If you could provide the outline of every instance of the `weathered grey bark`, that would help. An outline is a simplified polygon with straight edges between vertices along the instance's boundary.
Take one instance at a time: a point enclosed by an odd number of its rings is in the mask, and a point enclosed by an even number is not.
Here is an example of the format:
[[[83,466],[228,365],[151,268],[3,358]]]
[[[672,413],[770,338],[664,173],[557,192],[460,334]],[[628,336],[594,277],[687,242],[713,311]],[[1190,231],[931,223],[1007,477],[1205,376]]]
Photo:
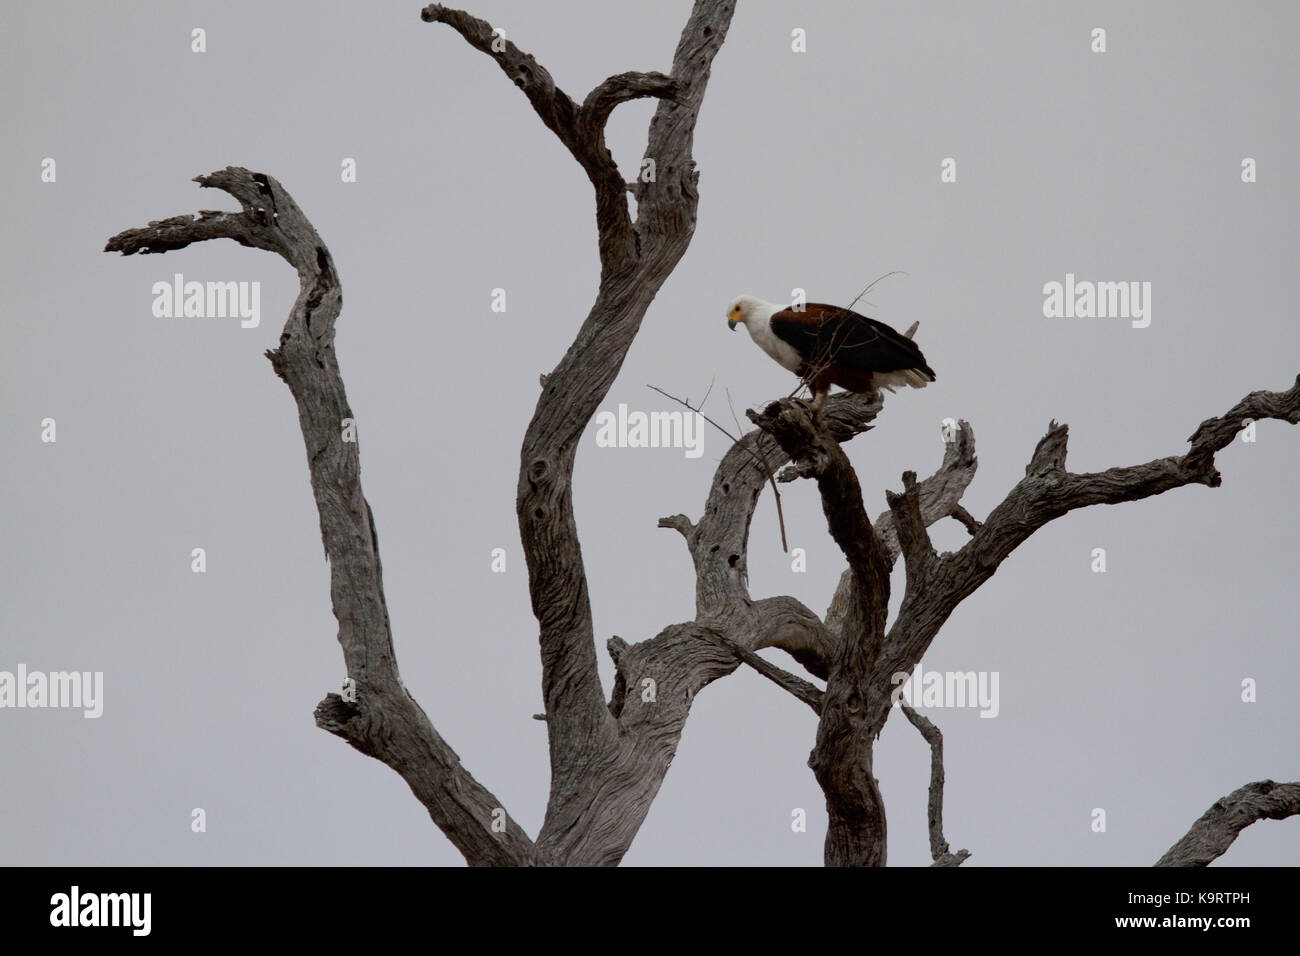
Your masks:
[[[943,834],[942,811],[945,776],[943,761],[943,741],[942,734],[936,725],[905,703],[900,702],[901,709],[907,718],[920,732],[931,748],[931,777],[929,789],[928,822],[933,867],[956,867],[970,857],[970,851],[963,849],[954,854]]]
[[[280,337],[279,347],[266,353],[275,372],[288,384],[297,406],[326,556],[330,564],[332,603],[349,678],[354,682],[355,700],[329,693],[316,708],[316,724],[398,771],[455,847],[471,862],[500,865],[529,862],[534,843],[464,767],[402,683],[393,650],[374,516],[362,492],[358,443],[344,440],[344,421],[352,418],[334,349],[334,332],[342,301],[340,280],[324,243],[295,202],[274,178],[236,166],[195,178],[202,186],[222,189],[241,203],[241,212],[201,211],[197,216],[181,215],[117,234],[104,249],[125,255],[169,252],[207,239],[226,238],[280,255],[299,273],[300,290]]]
[[[1026,468],[1026,476],[980,524],[958,504],[969,477],[963,470],[918,482],[911,471],[903,474],[904,493],[886,495],[892,519],[890,544],[884,543],[884,519],[874,529],[866,519],[857,481],[831,430],[821,430],[801,401],[786,398],[749,417],[773,437],[795,462],[782,476],[816,478],[831,532],[850,564],[827,614],[828,644],[817,646],[817,668],[803,660],[815,674],[826,667],[829,678],[812,765],[827,799],[829,824],[825,854],[828,865],[884,865],[886,828],[883,804],[871,773],[871,747],[891,713],[896,675],[911,674],[954,608],[992,576],[1004,559],[1039,527],[1080,507],[1137,500],[1192,483],[1217,487],[1222,481],[1213,456],[1232,441],[1246,422],[1273,418],[1294,423],[1300,421],[1300,381],[1300,376],[1287,392],[1252,392],[1222,417],[1205,420],[1195,431],[1187,454],[1093,474],[1072,474],[1065,470],[1067,429],[1052,422]],[[971,531],[971,540],[956,553],[936,554],[926,527],[943,514],[955,516]],[[890,563],[899,552],[905,561],[906,585],[899,612],[886,633],[881,611],[890,594],[887,569],[882,581],[882,560]],[[971,473],[974,467],[973,439],[966,435]],[[865,586],[879,591],[874,599],[861,594]],[[963,421],[958,436],[970,430]]]
[[[770,405],[762,415],[749,411],[750,419],[775,438],[803,476],[816,478],[831,535],[849,560],[850,578],[847,609],[840,636],[831,658],[814,751],[809,762],[826,797],[829,824],[825,847],[826,865],[885,865],[886,830],[883,798],[872,771],[873,745],[880,728],[868,723],[861,690],[867,687],[884,637],[890,590],[890,562],[867,516],[856,474],[836,439],[817,425],[803,402],[787,401]]]
[[[438,824],[472,864],[534,863],[611,864],[622,858],[663,776],[641,776],[628,785],[638,747],[625,736],[605,703],[598,676],[587,586],[573,514],[571,484],[577,442],[616,376],[649,304],[690,243],[696,220],[698,174],[691,154],[694,129],[713,59],[724,40],[734,8],[733,0],[698,0],[681,35],[671,73],[623,73],[601,82],[579,105],[557,87],[546,69],[479,18],[435,4],[423,9],[422,20],[448,24],[473,46],[491,56],[522,90],[543,122],[573,155],[594,185],[601,278],[596,300],[567,353],[549,376],[522,445],[517,510],[539,635],[552,770],[551,793],[542,829],[534,844],[467,772],[402,686],[392,650],[373,515],[360,490],[358,449],[341,438],[342,420],[351,417],[333,353],[333,333],[341,302],[338,278],[324,244],[289,196],[273,178],[233,167],[198,181],[227,190],[244,206],[241,213],[213,212],[178,217],[114,236],[106,248],[124,253],[170,251],[204,239],[223,237],[279,253],[298,270],[302,289],[271,361],[297,401],[332,579],[332,593],[349,675],[356,683],[356,701],[330,694],[317,708],[317,723],[401,772]],[[650,128],[645,158],[655,161],[654,179],[626,184],[604,142],[604,124],[617,104],[645,96],[661,98]],[[629,189],[638,203],[634,220],[626,203]]]
[[[947,617],[1034,529],[1078,506],[1134,500],[1190,483],[1219,484],[1213,453],[1231,441],[1244,418],[1300,420],[1300,382],[1286,393],[1254,392],[1225,416],[1201,424],[1189,454],[1089,476],[1064,472],[1065,429],[1052,424],[1021,481],[982,524],[959,504],[976,468],[973,431],[963,422],[935,474],[918,483],[911,472],[874,524],[866,515],[858,480],[839,445],[868,429],[883,405],[880,395],[832,395],[815,424],[801,402],[784,400],[751,417],[761,428],[742,436],[720,462],[698,523],[678,514],[659,521],[684,537],[696,572],[696,615],[643,642],[608,641],[617,679],[607,702],[598,678],[586,578],[573,514],[572,477],[578,440],[615,378],[651,301],[690,243],[698,199],[691,143],[712,60],[724,40],[733,10],[731,0],[696,0],[669,73],[626,73],[604,80],[579,105],[556,87],[548,71],[480,19],[436,4],[423,9],[423,20],[444,23],[499,63],[594,184],[601,279],[595,302],[564,357],[548,376],[522,444],[516,507],[539,635],[552,779],[544,824],[533,842],[465,768],[402,684],[393,651],[374,516],[360,488],[358,445],[343,438],[343,421],[352,418],[332,344],[342,291],[331,257],[310,223],[276,179],[235,166],[197,179],[238,199],[242,211],[179,216],[120,233],[105,248],[125,254],[166,252],[216,237],[275,252],[297,269],[301,288],[277,347],[266,354],[296,400],[326,554],[331,566],[331,597],[353,695],[328,694],[316,708],[316,723],[396,770],[469,863],[493,865],[609,865],[623,859],[671,763],[695,693],[746,662],[820,713],[817,744],[810,761],[829,801],[828,864],[883,864],[886,814],[871,768],[872,743],[889,716],[893,673],[911,672]],[[792,597],[751,598],[746,575],[749,526],[764,483],[790,461],[780,480],[817,479],[830,529],[849,563],[824,620]],[[659,97],[645,156],[657,165],[654,181],[625,184],[604,143],[604,124],[618,103],[642,96]],[[932,745],[931,833],[937,866],[955,864],[941,832],[942,746]],[[956,554],[935,555],[926,528],[947,516],[963,522],[972,540]],[[824,692],[754,654],[763,647],[779,647],[828,685]],[[890,569],[901,554],[907,571],[902,609],[886,630]],[[626,191],[638,201],[635,219],[627,209]]]
[[[595,302],[560,364],[548,376],[522,445],[516,508],[540,640],[552,777],[547,813],[536,842],[540,861],[590,865],[617,864],[635,835],[661,782],[662,772],[644,772],[636,739],[625,734],[604,700],[598,675],[587,583],[573,511],[572,480],[577,443],[613,382],[652,300],[687,248],[695,229],[698,175],[692,155],[693,133],[714,57],[726,36],[735,4],[729,0],[698,0],[681,36],[670,75],[626,73],[603,81],[579,107],[555,85],[548,72],[509,41],[493,41],[491,25],[466,13],[434,4],[423,9],[423,20],[447,24],[476,48],[490,55],[522,89],[539,116],[581,164],[595,188],[601,279]],[[661,97],[649,130],[645,159],[654,161],[654,180],[626,184],[604,142],[604,123],[616,104],[641,95]],[[635,221],[627,208],[628,189],[638,203]]]
[[[1206,866],[1225,853],[1243,829],[1262,819],[1280,820],[1300,814],[1300,782],[1281,783],[1266,780],[1248,784],[1215,802],[1192,826],[1186,835],[1171,847],[1155,865],[1162,867],[1185,866]]]

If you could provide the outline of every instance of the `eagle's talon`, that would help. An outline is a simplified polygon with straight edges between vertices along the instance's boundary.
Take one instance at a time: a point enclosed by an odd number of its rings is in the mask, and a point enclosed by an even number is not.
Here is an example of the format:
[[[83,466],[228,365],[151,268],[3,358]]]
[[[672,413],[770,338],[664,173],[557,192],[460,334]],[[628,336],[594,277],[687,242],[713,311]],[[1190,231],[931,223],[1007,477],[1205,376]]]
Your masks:
[[[815,392],[809,406],[812,422],[815,429],[820,430],[822,425],[822,414],[827,392]]]

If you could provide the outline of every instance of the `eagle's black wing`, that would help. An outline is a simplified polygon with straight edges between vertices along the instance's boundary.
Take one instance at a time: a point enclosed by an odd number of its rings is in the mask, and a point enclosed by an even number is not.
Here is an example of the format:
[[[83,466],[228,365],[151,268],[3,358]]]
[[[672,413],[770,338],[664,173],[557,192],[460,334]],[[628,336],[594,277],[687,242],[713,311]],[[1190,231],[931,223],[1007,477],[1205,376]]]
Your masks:
[[[787,309],[773,315],[771,321],[772,331],[797,351],[811,367],[824,367],[832,362],[858,369],[881,372],[916,369],[926,374],[932,382],[936,378],[916,343],[885,324],[847,309],[819,303],[807,303],[802,311]]]

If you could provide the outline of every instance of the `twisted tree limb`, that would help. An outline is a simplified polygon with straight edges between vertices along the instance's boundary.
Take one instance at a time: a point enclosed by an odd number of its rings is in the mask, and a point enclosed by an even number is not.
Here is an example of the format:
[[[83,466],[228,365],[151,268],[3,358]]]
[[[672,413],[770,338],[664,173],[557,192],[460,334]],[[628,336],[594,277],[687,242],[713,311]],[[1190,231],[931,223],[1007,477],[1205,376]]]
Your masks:
[[[943,737],[938,727],[907,704],[900,701],[900,705],[906,717],[918,730],[931,748],[931,773],[927,815],[933,867],[956,867],[970,857],[970,851],[963,849],[954,854],[943,835],[942,812],[945,777],[943,761]]]
[[[871,698],[876,715],[887,716],[891,675],[912,671],[954,608],[987,581],[1010,554],[1046,523],[1085,506],[1136,501],[1193,483],[1216,487],[1222,482],[1213,457],[1235,439],[1246,420],[1278,419],[1294,424],[1300,421],[1300,375],[1291,387],[1285,392],[1255,391],[1246,396],[1224,415],[1204,421],[1189,440],[1192,445],[1186,454],[1157,459],[1144,464],[1113,468],[1102,472],[1075,474],[1065,470],[1068,428],[1053,422],[1033,453],[1024,477],[990,513],[959,552],[936,555],[925,573],[924,586],[908,585],[900,610],[885,640]]]
[[[831,662],[816,743],[809,762],[826,796],[829,823],[824,852],[827,865],[884,865],[886,840],[883,798],[872,771],[873,743],[881,728],[868,720],[862,699],[884,636],[890,590],[890,563],[864,509],[858,477],[836,439],[816,425],[807,404],[789,399],[769,405],[763,413],[747,412],[753,422],[777,440],[802,475],[816,479],[830,533],[847,558],[851,575],[850,604]]]
[[[974,470],[973,449],[950,448],[941,472],[919,484],[913,472],[903,474],[904,493],[886,495],[892,518],[893,546],[887,551],[880,533],[866,521],[856,480],[833,435],[819,430],[800,402],[785,400],[749,417],[779,442],[794,461],[785,476],[817,478],[830,531],[850,564],[827,616],[827,646],[833,655],[813,764],[828,801],[827,863],[883,865],[885,850],[884,809],[870,776],[870,745],[889,717],[896,675],[911,674],[954,608],[992,576],[1004,559],[1039,527],[1080,507],[1137,500],[1189,484],[1219,485],[1221,481],[1213,456],[1229,444],[1247,422],[1271,418],[1300,423],[1300,380],[1285,392],[1258,391],[1246,396],[1225,415],[1204,421],[1193,434],[1187,454],[1093,474],[1071,474],[1065,470],[1067,428],[1052,422],[1026,467],[1026,475],[982,523],[963,519],[959,499]],[[888,600],[888,564],[901,552],[906,566],[906,586],[897,617],[886,634],[877,622],[879,607],[861,594],[866,582]],[[973,534],[957,553],[936,554],[926,528],[939,515],[955,515]],[[958,432],[958,442],[973,440],[965,421]],[[844,717],[832,705],[842,699]],[[957,463],[969,455],[969,468]],[[847,679],[836,689],[837,674]]]
[[[236,166],[195,178],[196,183],[225,191],[241,203],[241,212],[202,211],[196,216],[178,216],[119,233],[108,241],[105,251],[131,255],[169,252],[208,239],[224,238],[281,255],[298,273],[301,288],[280,336],[279,347],[266,353],[276,374],[287,383],[297,405],[325,552],[330,565],[333,612],[339,624],[338,637],[355,694],[328,694],[316,707],[316,725],[343,738],[356,749],[389,765],[401,775],[435,822],[471,864],[516,865],[533,862],[533,843],[499,801],[466,770],[400,680],[385,599],[375,519],[361,488],[358,443],[343,439],[343,421],[353,418],[334,351],[334,330],[341,306],[341,284],[325,244],[292,198],[274,178]]]
[[[746,577],[748,534],[753,512],[768,476],[791,458],[774,437],[760,428],[743,435],[718,464],[701,518],[696,523],[681,514],[659,520],[682,535],[696,571],[696,620],[670,626],[648,641],[632,644],[618,640],[616,689],[610,704],[626,740],[634,742],[626,767],[637,767],[642,786],[634,798],[648,802],[668,768],[695,694],[712,682],[734,671],[740,660],[726,642],[751,651],[766,647],[781,647],[817,676],[825,677],[839,647],[851,606],[840,587],[824,622],[793,597],[750,598]],[[951,587],[943,574],[954,555],[935,555],[920,546],[926,542],[917,525],[916,514],[924,527],[964,511],[958,501],[977,469],[973,430],[963,421],[935,474],[921,481],[906,478],[904,494],[892,497],[890,509],[874,522],[876,534],[890,564],[908,548],[929,566],[929,588]],[[889,633],[862,698],[864,707],[882,701],[883,711],[870,717],[880,727],[889,713],[890,676],[897,670],[914,671],[920,644],[906,642],[896,623]],[[881,407],[881,396],[840,393],[829,397],[822,414],[824,428],[839,443],[867,430]],[[1291,420],[1297,401],[1293,391],[1284,394],[1258,393],[1246,402],[1250,411],[1276,410],[1278,417]],[[649,703],[631,691],[649,677],[659,690],[658,700]],[[999,519],[997,509],[984,524],[972,521],[977,536]],[[916,595],[910,612],[924,622]],[[884,848],[863,850],[883,861]],[[814,470],[806,464],[794,466],[810,476]],[[938,860],[952,865],[959,853]],[[908,528],[899,538],[895,525]],[[793,692],[789,680],[780,685]],[[1202,434],[1219,434],[1203,427]]]
[[[1215,802],[1192,826],[1186,835],[1171,847],[1155,865],[1159,867],[1192,866],[1206,866],[1226,852],[1242,830],[1260,820],[1267,819],[1280,820],[1300,814],[1300,782],[1281,783],[1265,780],[1248,784]]]
[[[692,149],[694,129],[713,59],[726,37],[734,6],[733,0],[697,0],[679,41],[670,74],[623,73],[601,82],[579,105],[555,85],[549,72],[483,20],[435,3],[423,9],[422,19],[449,25],[471,45],[491,56],[520,87],[541,119],[579,163],[594,185],[601,278],[595,301],[566,354],[548,375],[522,444],[516,506],[534,613],[538,620],[552,780],[547,812],[537,842],[543,861],[587,865],[617,864],[639,827],[662,776],[631,781],[634,743],[621,733],[614,710],[626,721],[637,708],[605,703],[597,671],[593,625],[585,571],[573,512],[572,479],[578,441],[612,384],[654,296],[686,250],[694,231],[698,198]],[[604,141],[605,122],[616,105],[646,95],[661,100],[650,125],[645,157],[654,161],[656,176],[638,188],[636,221],[628,210],[626,185]],[[638,698],[622,693],[622,703]]]
[[[423,21],[442,23],[457,31],[470,45],[492,57],[511,80],[522,89],[536,113],[580,164],[595,188],[602,281],[641,255],[641,236],[629,213],[626,200],[627,185],[605,143],[605,125],[615,106],[637,98],[658,97],[687,114],[680,123],[665,122],[666,135],[654,144],[655,124],[668,113],[661,109],[652,128],[650,155],[659,167],[661,156],[675,158],[680,164],[674,171],[690,181],[689,211],[683,218],[676,209],[678,224],[694,224],[694,164],[690,157],[690,139],[708,75],[709,63],[724,39],[731,15],[732,3],[700,3],[683,33],[671,77],[657,72],[627,72],[607,78],[595,87],[580,106],[556,85],[549,71],[488,23],[463,11],[431,3],[420,13]],[[655,146],[668,147],[661,154]]]
[[[975,452],[975,434],[969,423],[962,420],[946,444],[942,463],[935,473],[917,484],[917,501],[923,522],[928,527],[949,516],[962,520],[962,515],[969,516],[959,502],[976,473],[978,462]],[[834,634],[842,633],[844,620],[850,601],[851,571],[845,569],[826,614],[826,627]],[[874,528],[891,564],[901,555],[902,551],[895,525],[895,515],[892,508],[888,508],[875,519]]]
[[[601,282],[595,301],[567,353],[543,382],[543,391],[522,445],[517,507],[540,643],[552,779],[546,818],[535,845],[506,817],[504,834],[488,830],[504,818],[497,801],[464,770],[400,683],[389,631],[373,517],[360,489],[356,445],[341,442],[340,422],[350,414],[333,354],[333,328],[340,302],[337,276],[323,244],[280,185],[269,177],[233,168],[200,181],[226,189],[244,205],[243,213],[209,212],[159,222],[114,238],[108,247],[125,253],[166,251],[219,236],[282,254],[298,270],[302,288],[278,348],[268,355],[297,400],[332,578],[335,611],[357,701],[330,694],[317,709],[318,724],[398,769],[470,863],[611,864],[621,859],[656,793],[676,742],[628,738],[603,700],[595,664],[590,605],[572,508],[571,481],[577,442],[616,375],[653,297],[687,248],[695,227],[698,192],[691,143],[712,60],[725,38],[735,4],[730,0],[698,0],[682,33],[670,75],[626,72],[602,81],[579,106],[555,84],[549,72],[483,20],[436,4],[423,9],[422,19],[451,25],[468,43],[494,58],[585,171],[595,189]],[[637,219],[627,209],[624,184],[604,141],[604,125],[615,106],[642,95],[661,98],[651,125],[645,158],[654,161],[655,177],[636,185]],[[638,774],[646,746],[660,764],[655,772]],[[768,619],[779,627],[790,615],[774,607]],[[635,723],[637,707],[621,709],[624,724]],[[721,649],[725,671],[737,665],[734,656]]]
[[[734,653],[740,660],[777,685],[781,687],[806,704],[817,714],[821,714],[825,694],[813,685],[774,665],[757,654],[722,635],[715,635],[715,639]]]
[[[630,645],[621,640],[610,642],[617,678],[608,708],[618,721],[623,739],[633,744],[624,767],[637,769],[626,776],[626,800],[649,802],[670,765],[696,692],[732,672],[745,656],[736,649],[754,651],[766,647],[780,647],[817,676],[826,677],[838,643],[839,626],[833,631],[813,612],[789,595],[754,600],[749,594],[746,571],[751,516],[769,476],[790,460],[788,453],[761,428],[743,434],[717,465],[701,518],[695,523],[682,514],[660,519],[659,525],[682,534],[696,571],[696,616],[693,621],[672,625],[650,640]],[[966,431],[960,442],[948,445],[940,471],[921,485],[937,492],[925,497],[928,523],[941,520],[954,488],[968,484],[975,467],[973,431]],[[882,396],[841,393],[830,396],[822,410],[821,425],[840,443],[868,431],[883,402]],[[765,675],[813,706],[820,692],[769,672]],[[644,700],[647,679],[658,691],[656,701]]]

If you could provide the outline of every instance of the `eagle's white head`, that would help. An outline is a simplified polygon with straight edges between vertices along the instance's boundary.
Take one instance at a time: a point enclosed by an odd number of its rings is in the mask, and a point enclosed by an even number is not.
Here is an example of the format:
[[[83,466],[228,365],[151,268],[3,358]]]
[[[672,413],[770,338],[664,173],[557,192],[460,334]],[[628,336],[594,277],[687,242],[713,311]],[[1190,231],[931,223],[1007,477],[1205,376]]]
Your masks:
[[[773,331],[771,325],[772,316],[790,306],[771,303],[750,295],[743,295],[733,300],[728,308],[727,323],[734,332],[738,325],[744,325],[755,343],[772,358],[788,370],[797,372],[802,364],[802,358],[792,346],[778,337]]]
[[[755,327],[750,323],[755,320],[768,320],[776,312],[781,310],[784,306],[774,305],[751,295],[742,295],[733,300],[727,311],[727,324],[734,331],[738,325],[744,324],[753,334]]]

